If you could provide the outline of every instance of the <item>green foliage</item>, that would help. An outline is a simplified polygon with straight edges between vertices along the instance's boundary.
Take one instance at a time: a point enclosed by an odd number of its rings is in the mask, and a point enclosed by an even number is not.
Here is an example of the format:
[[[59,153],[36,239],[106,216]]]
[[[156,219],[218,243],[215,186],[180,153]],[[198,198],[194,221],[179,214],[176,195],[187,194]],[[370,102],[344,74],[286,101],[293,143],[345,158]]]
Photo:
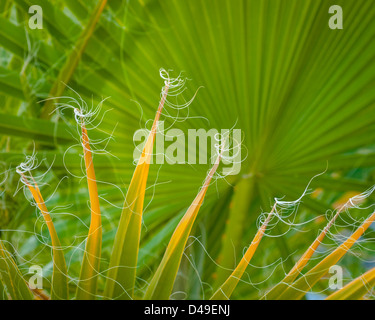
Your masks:
[[[234,291],[232,298],[259,298],[281,280],[329,220],[321,216],[348,192],[361,192],[374,183],[375,138],[375,43],[375,8],[370,1],[331,0],[283,1],[261,0],[174,0],[105,1],[62,0],[56,1],[3,0],[0,5],[0,160],[5,171],[11,172],[35,146],[39,159],[46,159],[47,167],[53,163],[52,169],[43,179],[48,186],[40,186],[49,207],[69,205],[69,215],[63,210],[51,214],[62,245],[72,280],[68,283],[71,290],[76,289],[90,221],[87,186],[78,178],[61,179],[69,172],[80,177],[82,171],[81,149],[71,147],[79,137],[75,131],[74,114],[70,109],[63,113],[53,112],[55,102],[64,103],[68,96],[97,104],[107,97],[102,110],[105,115],[98,129],[89,132],[91,141],[105,139],[113,131],[114,138],[106,146],[113,156],[105,153],[94,157],[96,180],[106,182],[98,185],[103,233],[101,259],[96,296],[104,297],[106,277],[126,192],[133,175],[133,133],[154,116],[160,93],[159,68],[183,70],[190,79],[183,96],[193,96],[197,87],[203,86],[186,114],[171,113],[165,124],[185,131],[194,128],[240,128],[242,132],[243,159],[240,175],[217,180],[216,187],[209,188],[188,240],[172,292],[185,292],[187,297],[209,298],[233,271],[258,229],[257,220],[261,211],[269,211],[274,198],[298,199],[313,175],[326,171],[323,175],[313,181],[309,188],[318,192],[304,196],[294,228],[289,228],[288,223],[280,223],[270,232],[279,238],[264,237],[251,263],[258,267],[250,266]],[[131,267],[134,272],[125,276],[131,284],[130,293],[133,298],[142,297],[147,290],[144,284],[152,279],[159,266],[172,234],[206,176],[209,165],[151,165],[143,183],[145,194],[141,196],[138,212],[143,215],[131,223],[136,228]],[[51,277],[53,265],[49,248],[49,235],[29,204],[20,194],[12,197],[17,187],[16,179],[11,173],[0,187],[0,217],[1,239],[17,244],[14,266],[24,260],[42,265],[46,278]],[[335,249],[344,239],[332,235],[351,234],[364,218],[362,211],[354,208],[350,224],[345,218],[325,241],[323,249],[308,265],[310,270],[326,257],[323,252]],[[334,4],[342,6],[344,14],[344,30],[330,30],[328,8]],[[30,30],[28,8],[34,3],[43,7],[43,30]],[[360,277],[369,267],[358,259],[353,261],[348,257],[340,262],[353,278]],[[371,260],[371,227],[364,236],[367,246],[362,249],[361,260]],[[12,299],[27,298],[29,291],[10,292],[4,280],[4,285]],[[324,278],[319,277],[314,290],[323,291],[327,288]],[[174,122],[175,116],[186,117],[185,121]],[[285,270],[276,263],[281,256]]]

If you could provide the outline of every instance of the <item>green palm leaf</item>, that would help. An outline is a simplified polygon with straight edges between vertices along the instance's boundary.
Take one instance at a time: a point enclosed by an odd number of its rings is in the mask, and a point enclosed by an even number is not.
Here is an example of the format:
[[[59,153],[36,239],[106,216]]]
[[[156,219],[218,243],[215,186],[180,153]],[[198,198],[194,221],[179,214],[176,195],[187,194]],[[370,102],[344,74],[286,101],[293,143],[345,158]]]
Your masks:
[[[100,186],[99,194],[109,202],[101,201],[103,238],[102,270],[108,269],[115,228],[119,222],[124,199],[123,191],[128,188],[133,174],[134,132],[153,117],[160,92],[158,70],[162,67],[185,72],[189,79],[184,96],[193,96],[197,87],[204,86],[180,123],[165,117],[165,127],[172,125],[187,135],[189,129],[223,129],[235,127],[242,130],[242,156],[241,171],[238,175],[217,181],[217,188],[209,188],[191,235],[200,240],[202,278],[184,284],[181,290],[191,297],[195,288],[203,282],[208,284],[199,295],[210,296],[230,275],[255,232],[258,209],[266,210],[275,197],[298,198],[313,175],[328,170],[311,184],[312,190],[322,189],[322,196],[306,196],[301,205],[301,216],[313,220],[315,216],[324,214],[343,193],[363,190],[373,184],[375,120],[375,45],[375,9],[371,1],[338,0],[334,2],[319,0],[294,1],[248,0],[194,0],[187,1],[167,0],[110,1],[104,6],[105,1],[59,0],[55,3],[45,0],[2,1],[0,8],[0,160],[13,169],[24,153],[29,153],[35,140],[40,157],[54,164],[50,183],[56,185],[66,173],[65,166],[78,175],[83,166],[75,148],[67,150],[77,138],[71,113],[53,114],[54,103],[64,99],[44,100],[61,96],[77,98],[76,91],[85,102],[95,104],[108,97],[103,106],[104,116],[98,130],[90,132],[90,139],[103,139],[113,130],[114,139],[106,146],[114,157],[107,154],[95,156],[96,179],[107,183]],[[173,165],[150,165],[144,199],[146,210],[140,209],[143,218],[135,221],[140,247],[135,247],[132,266],[138,269],[130,275],[135,297],[144,295],[144,283],[148,283],[157,269],[165,246],[182,214],[188,208],[209,168],[209,164]],[[62,243],[70,244],[73,235],[87,236],[87,229],[77,218],[89,224],[86,207],[87,191],[71,177],[73,183],[61,184],[57,193],[51,193],[51,205],[72,205],[73,216],[56,216],[56,230]],[[295,246],[296,241],[312,242],[316,234],[297,234],[289,231],[274,242],[266,238],[264,261],[254,256],[254,263],[272,263],[281,256],[293,266],[292,253],[300,254],[302,249]],[[15,204],[11,226],[32,228],[32,209]],[[331,30],[328,26],[328,7],[333,4],[340,5],[344,12],[344,30]],[[38,4],[43,8],[43,30],[30,30],[27,25],[29,5]],[[257,293],[242,281],[233,293],[233,297],[256,297]],[[267,290],[285,276],[277,270],[274,278],[260,283],[260,290]],[[72,250],[71,270],[78,279],[81,257],[74,256],[78,250]],[[264,271],[250,268],[255,279],[265,279]],[[31,259],[36,249],[24,245],[24,249]],[[104,292],[104,279],[98,278],[98,293]],[[1,238],[16,237],[17,233],[4,231]],[[177,115],[167,105],[165,114]],[[324,224],[315,223],[314,230]],[[357,268],[365,269],[358,261]]]

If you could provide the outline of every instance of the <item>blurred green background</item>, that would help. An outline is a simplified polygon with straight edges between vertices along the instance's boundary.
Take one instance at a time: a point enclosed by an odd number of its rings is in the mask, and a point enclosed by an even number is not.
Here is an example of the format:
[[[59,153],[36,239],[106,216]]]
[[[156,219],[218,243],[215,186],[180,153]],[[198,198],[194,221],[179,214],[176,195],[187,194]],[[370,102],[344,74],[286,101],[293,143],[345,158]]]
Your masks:
[[[314,175],[327,171],[312,182],[310,189],[316,191],[304,198],[293,223],[310,222],[290,228],[286,223],[279,223],[270,233],[276,237],[265,238],[233,298],[255,298],[281,279],[326,223],[324,215],[347,196],[365,190],[374,184],[375,138],[375,4],[373,0],[175,0],[108,1],[100,17],[96,16],[101,2],[77,0],[49,1],[0,0],[0,159],[3,172],[18,165],[35,147],[39,160],[46,159],[40,169],[41,174],[53,163],[52,169],[44,178],[43,192],[53,216],[60,239],[66,247],[66,256],[71,274],[78,275],[89,218],[88,196],[85,181],[68,173],[82,176],[80,149],[72,147],[78,138],[72,113],[67,110],[63,116],[53,113],[53,101],[42,101],[52,96],[80,96],[91,106],[108,97],[103,104],[103,122],[89,135],[93,139],[105,139],[112,131],[114,137],[106,148],[112,155],[96,155],[94,159],[103,209],[103,271],[107,264],[126,189],[133,173],[133,133],[154,117],[163,83],[159,75],[159,68],[171,69],[171,76],[177,76],[182,70],[189,79],[183,96],[188,99],[202,86],[190,107],[180,112],[166,106],[165,114],[183,117],[184,122],[165,117],[166,123],[185,132],[189,129],[225,129],[234,127],[243,130],[241,174],[217,180],[210,188],[200,213],[176,282],[174,298],[205,298],[215,285],[229,274],[256,231],[258,215],[272,207],[274,196],[292,200],[299,198]],[[142,233],[138,285],[140,290],[160,260],[173,229],[201,186],[210,165],[165,165],[151,165]],[[15,195],[18,179],[12,170],[1,188],[0,237],[12,243],[15,256],[25,273],[31,264],[42,265],[47,275],[51,270],[51,255],[47,231],[38,214],[20,191]],[[361,256],[350,255],[341,262],[346,280],[352,279],[368,268],[373,259],[371,233],[353,251]],[[328,25],[330,5],[340,5],[343,10],[343,30],[331,30]],[[29,6],[38,4],[43,8],[43,29],[29,29]],[[337,231],[344,235],[356,225],[363,213],[358,211],[344,217]],[[340,239],[331,238],[318,255],[325,255]],[[323,279],[315,290],[329,293]]]

